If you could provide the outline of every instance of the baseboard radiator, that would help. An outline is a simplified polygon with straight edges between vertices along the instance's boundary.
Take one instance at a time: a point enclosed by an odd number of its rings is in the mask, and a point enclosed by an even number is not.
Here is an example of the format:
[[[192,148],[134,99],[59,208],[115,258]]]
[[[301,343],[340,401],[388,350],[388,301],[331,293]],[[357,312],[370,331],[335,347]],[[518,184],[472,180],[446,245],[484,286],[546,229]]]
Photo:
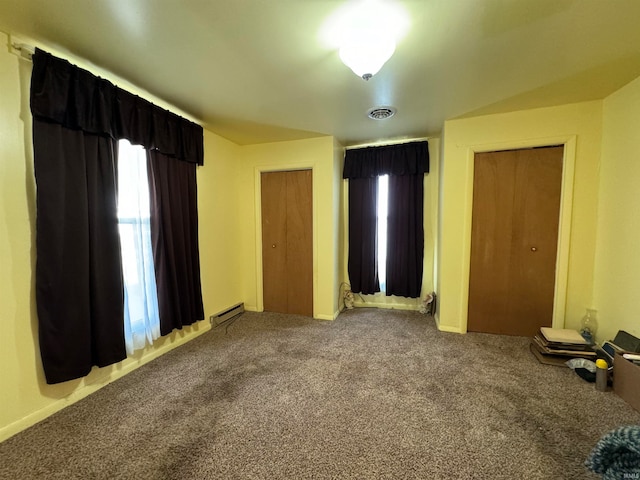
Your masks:
[[[210,321],[212,325],[219,325],[245,312],[243,301],[231,307],[211,316]]]

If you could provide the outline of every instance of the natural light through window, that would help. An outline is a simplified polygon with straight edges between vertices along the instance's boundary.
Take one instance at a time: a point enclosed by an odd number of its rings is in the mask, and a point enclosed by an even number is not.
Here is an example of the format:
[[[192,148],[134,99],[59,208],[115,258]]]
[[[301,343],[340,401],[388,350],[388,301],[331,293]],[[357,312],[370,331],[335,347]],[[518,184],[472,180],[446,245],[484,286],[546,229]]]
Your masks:
[[[158,306],[153,258],[151,246],[149,190],[148,185],[146,152],[143,147],[131,145],[127,140],[120,140],[118,152],[118,215],[125,294],[124,311],[126,345],[128,355],[159,337],[159,323]]]
[[[388,175],[378,176],[378,192],[377,215],[377,247],[378,269],[378,274],[381,292],[386,292],[386,263],[387,241],[387,225],[388,203]]]

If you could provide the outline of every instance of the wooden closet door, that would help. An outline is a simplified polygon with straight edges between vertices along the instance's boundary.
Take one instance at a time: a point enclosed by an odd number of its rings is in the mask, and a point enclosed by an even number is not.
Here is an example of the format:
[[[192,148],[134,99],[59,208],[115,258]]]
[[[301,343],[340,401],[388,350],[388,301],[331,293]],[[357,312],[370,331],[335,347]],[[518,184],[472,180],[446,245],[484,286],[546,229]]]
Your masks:
[[[312,222],[312,170],[297,171],[287,172],[287,256],[286,254],[288,283],[287,293],[288,313],[300,314],[309,316],[313,316],[313,279],[312,275],[313,257]]]
[[[262,226],[263,295],[264,310],[269,311],[286,313],[288,309],[287,296],[287,264],[286,260],[287,236],[287,201],[286,172],[261,173]]]
[[[529,336],[535,334],[541,326],[551,326],[553,311],[562,172],[563,146],[481,153],[475,155],[468,318],[468,331]]]
[[[261,173],[263,281],[263,304],[266,311],[313,316],[313,275],[312,210],[312,170],[295,171]]]

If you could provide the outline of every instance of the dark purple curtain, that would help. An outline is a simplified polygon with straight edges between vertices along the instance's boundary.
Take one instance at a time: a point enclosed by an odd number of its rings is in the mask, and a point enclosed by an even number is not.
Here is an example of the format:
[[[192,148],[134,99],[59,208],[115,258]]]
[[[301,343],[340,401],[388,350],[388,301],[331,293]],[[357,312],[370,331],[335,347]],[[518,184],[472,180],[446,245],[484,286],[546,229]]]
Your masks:
[[[163,156],[167,162],[191,169],[192,191],[171,190],[172,201],[191,208],[190,223],[197,213],[195,206],[195,164],[203,165],[203,131],[201,127],[114,86],[109,82],[38,49],[33,56],[30,102],[33,120],[34,160],[37,189],[36,290],[41,355],[47,383],[58,383],[86,375],[94,365],[104,366],[118,362],[126,357],[123,320],[123,284],[116,204],[116,145],[118,139],[125,138]],[[164,236],[160,258],[173,257],[189,263],[188,272],[195,272],[193,264],[198,262],[197,223],[196,236],[189,239],[188,259],[175,245],[178,241]],[[190,305],[198,319],[203,318],[199,283],[175,273],[182,300],[184,288],[193,288],[192,297],[200,299],[200,307]],[[169,207],[164,196],[154,204],[160,218]],[[173,319],[165,324],[164,335],[174,327],[181,328]],[[158,299],[169,290],[164,285]]]
[[[350,149],[346,151],[343,179],[376,177],[383,175],[391,175],[398,176],[422,174],[429,173],[429,160],[428,145],[425,141],[402,144]]]
[[[369,293],[379,291],[377,271],[376,242],[376,220],[377,196],[365,193],[377,188],[378,176],[389,175],[389,193],[387,239],[387,283],[386,294],[416,298],[420,296],[423,269],[424,241],[423,218],[423,190],[424,174],[429,172],[428,142],[423,141],[402,144],[346,150],[343,178],[349,179],[349,276],[353,292]],[[365,291],[359,288],[371,287]]]
[[[110,82],[37,48],[33,58],[33,69],[31,83],[31,109],[33,116],[72,129],[109,137],[113,139],[126,139],[135,144],[141,145],[150,150],[157,150],[173,158],[199,165],[203,165],[203,131],[202,127],[115,86]]]
[[[160,325],[161,335],[167,335],[174,329],[180,329],[204,318],[200,278],[196,176],[196,165],[183,162],[177,162],[155,150],[148,153],[148,169],[151,210],[151,235],[158,294]]]
[[[93,365],[104,366],[121,361],[126,357],[123,320],[123,290],[116,202],[116,169],[115,154],[116,142],[112,139],[69,129],[34,118],[33,126],[35,174],[37,186],[36,291],[41,356],[47,383],[57,383],[84,376],[89,373]]]
[[[380,291],[378,274],[376,229],[377,225],[377,207],[378,187],[377,176],[368,178],[354,178],[349,181],[349,245],[348,272],[352,291],[367,294],[371,294]]]
[[[393,295],[414,298],[419,298],[421,292],[422,282],[424,247],[424,223],[423,204],[424,174],[419,175],[389,176],[389,186],[387,235],[386,296]]]

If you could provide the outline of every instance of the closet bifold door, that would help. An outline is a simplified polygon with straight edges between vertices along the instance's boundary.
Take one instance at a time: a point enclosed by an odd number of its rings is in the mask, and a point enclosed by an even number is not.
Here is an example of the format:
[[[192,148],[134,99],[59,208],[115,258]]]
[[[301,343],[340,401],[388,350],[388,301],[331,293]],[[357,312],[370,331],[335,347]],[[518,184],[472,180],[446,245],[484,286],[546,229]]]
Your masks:
[[[313,316],[313,278],[312,201],[312,170],[297,170],[278,172],[262,172],[261,177],[262,245],[263,279],[263,302],[265,311]]]
[[[468,331],[513,335],[532,336],[543,326],[551,326],[553,314],[563,160],[563,146],[480,153],[475,154],[468,315]]]

